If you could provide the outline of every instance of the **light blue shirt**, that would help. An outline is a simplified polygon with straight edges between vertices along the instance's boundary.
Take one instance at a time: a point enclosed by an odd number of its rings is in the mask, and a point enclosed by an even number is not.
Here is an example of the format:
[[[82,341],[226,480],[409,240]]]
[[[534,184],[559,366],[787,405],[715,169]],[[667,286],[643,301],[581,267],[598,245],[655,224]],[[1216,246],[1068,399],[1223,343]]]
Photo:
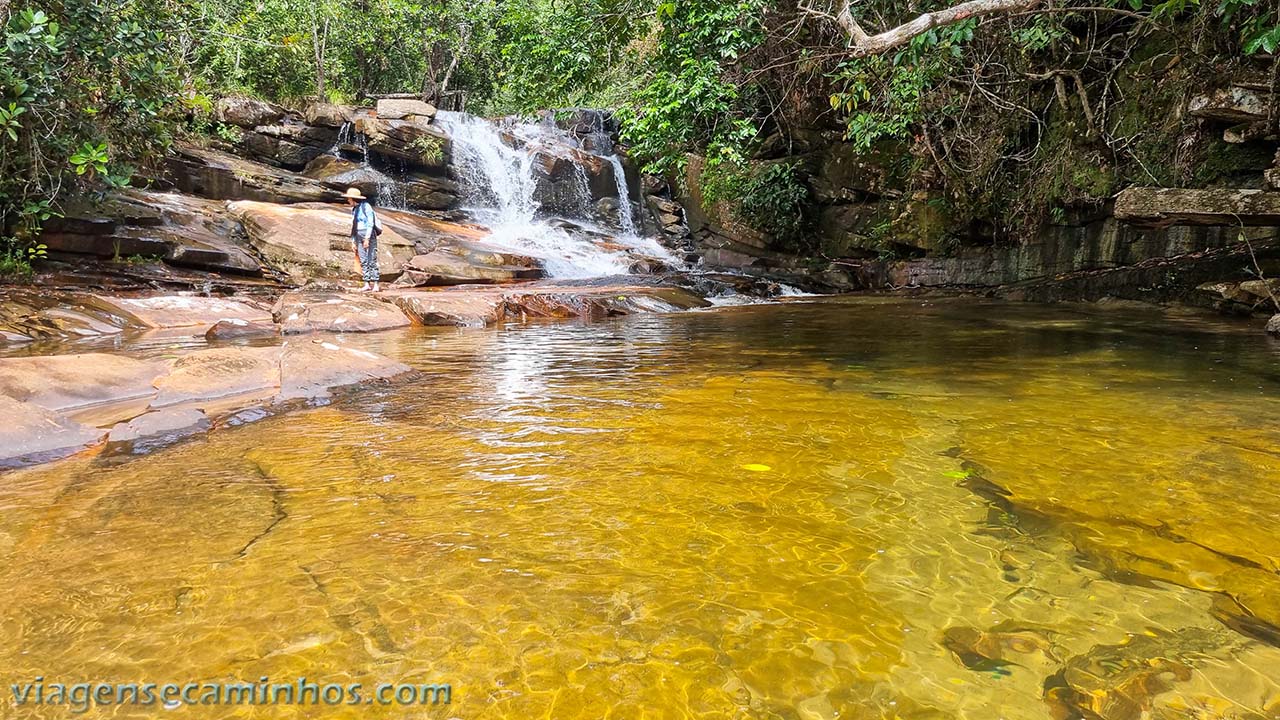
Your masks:
[[[359,202],[353,211],[353,216],[355,220],[356,234],[358,238],[362,240],[368,238],[371,234],[373,228],[377,222],[375,213],[370,202]]]

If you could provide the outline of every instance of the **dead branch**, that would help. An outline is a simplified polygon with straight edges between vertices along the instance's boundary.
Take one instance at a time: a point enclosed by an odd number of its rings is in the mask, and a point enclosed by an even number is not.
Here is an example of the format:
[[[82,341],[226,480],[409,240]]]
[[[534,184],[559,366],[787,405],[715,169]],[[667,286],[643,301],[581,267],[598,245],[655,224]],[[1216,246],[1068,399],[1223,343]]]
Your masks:
[[[842,0],[840,8],[834,19],[849,38],[849,51],[855,58],[882,54],[906,44],[935,28],[956,23],[968,19],[1000,14],[1010,14],[1028,11],[1040,4],[1040,0],[970,0],[945,9],[925,13],[908,22],[886,31],[873,35],[866,32],[852,15],[851,0]]]

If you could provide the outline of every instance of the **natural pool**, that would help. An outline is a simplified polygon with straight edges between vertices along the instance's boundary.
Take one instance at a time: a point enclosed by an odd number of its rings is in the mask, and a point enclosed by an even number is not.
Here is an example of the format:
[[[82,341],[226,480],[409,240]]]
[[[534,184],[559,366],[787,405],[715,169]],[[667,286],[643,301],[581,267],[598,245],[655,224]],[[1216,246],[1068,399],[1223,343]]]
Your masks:
[[[1280,350],[1250,329],[1150,311],[977,302],[863,299],[448,333],[422,329],[347,339],[404,360],[424,373],[413,383],[368,388],[332,404],[231,429],[118,466],[82,458],[1,476],[0,487],[0,617],[5,717],[69,717],[68,707],[14,707],[9,685],[30,682],[228,682],[451,683],[448,707],[98,707],[101,717],[334,718],[1107,718],[1280,718]]]

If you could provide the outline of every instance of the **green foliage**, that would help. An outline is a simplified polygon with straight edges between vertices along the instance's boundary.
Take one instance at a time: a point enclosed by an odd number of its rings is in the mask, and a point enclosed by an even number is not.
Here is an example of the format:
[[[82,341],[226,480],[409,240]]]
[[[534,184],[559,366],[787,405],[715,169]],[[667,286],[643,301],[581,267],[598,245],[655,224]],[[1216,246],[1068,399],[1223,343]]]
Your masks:
[[[924,102],[926,95],[960,63],[965,43],[973,39],[977,20],[967,20],[953,25],[931,30],[914,38],[907,47],[891,56],[885,55],[851,59],[841,64],[833,76],[839,90],[830,96],[829,101],[832,109],[846,116],[846,136],[859,150],[869,150],[882,139],[901,140],[909,138],[927,109]],[[1051,35],[1041,26],[1040,34],[1020,39],[1030,48],[1049,43]]]
[[[741,153],[759,133],[759,115],[755,110],[751,85],[736,83],[729,74],[741,56],[764,40],[764,0],[721,2],[714,0],[669,0],[658,5],[657,45],[643,70],[649,82],[640,87],[631,106],[621,109],[626,139],[632,143],[634,153],[646,161],[648,172],[664,173],[680,169],[685,153],[707,148],[712,162],[718,162],[727,147],[729,154]]]
[[[742,191],[737,212],[740,218],[751,226],[776,238],[783,248],[796,252],[809,250],[807,241],[812,222],[809,213],[809,189],[800,176],[796,163],[771,163],[761,168],[742,184]]]
[[[444,146],[442,140],[434,136],[421,135],[414,139],[410,145],[410,148],[417,152],[424,162],[431,164],[439,163],[443,159],[444,153]]]
[[[41,224],[52,215],[57,196],[80,183],[124,184],[133,172],[132,162],[145,160],[168,144],[173,125],[171,113],[182,90],[181,68],[173,61],[176,53],[170,43],[173,20],[168,0],[50,0],[46,2],[19,2],[0,13],[0,238],[0,249],[11,263],[27,263],[42,256],[35,241]]]

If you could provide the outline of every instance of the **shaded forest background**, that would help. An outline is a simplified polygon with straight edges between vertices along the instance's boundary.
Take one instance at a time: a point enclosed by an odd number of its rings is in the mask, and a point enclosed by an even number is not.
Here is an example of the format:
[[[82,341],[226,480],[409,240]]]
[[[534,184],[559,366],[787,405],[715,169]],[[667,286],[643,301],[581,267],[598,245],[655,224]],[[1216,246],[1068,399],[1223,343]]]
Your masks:
[[[833,142],[904,190],[944,206],[948,225],[1011,240],[1046,221],[1099,203],[1128,183],[1173,186],[1222,181],[1247,151],[1204,142],[1194,121],[1179,111],[1188,96],[1242,77],[1277,90],[1280,5],[1274,0],[1080,0],[1007,3],[998,12],[948,19],[887,48],[859,48],[857,33],[885,31],[952,4],[944,0],[866,0],[842,6],[829,0],[507,0],[47,0],[0,2],[0,262],[13,269],[39,256],[38,227],[58,211],[59,199],[72,189],[122,186],[185,137],[229,132],[212,118],[213,101],[224,94],[247,94],[291,105],[317,100],[354,104],[379,93],[420,92],[441,105],[492,116],[582,105],[616,110],[632,156],[650,171],[683,183],[693,157],[703,200],[733,199],[739,217],[795,252],[839,253],[814,244],[804,157]],[[1273,106],[1267,116],[1274,134],[1280,115]]]

